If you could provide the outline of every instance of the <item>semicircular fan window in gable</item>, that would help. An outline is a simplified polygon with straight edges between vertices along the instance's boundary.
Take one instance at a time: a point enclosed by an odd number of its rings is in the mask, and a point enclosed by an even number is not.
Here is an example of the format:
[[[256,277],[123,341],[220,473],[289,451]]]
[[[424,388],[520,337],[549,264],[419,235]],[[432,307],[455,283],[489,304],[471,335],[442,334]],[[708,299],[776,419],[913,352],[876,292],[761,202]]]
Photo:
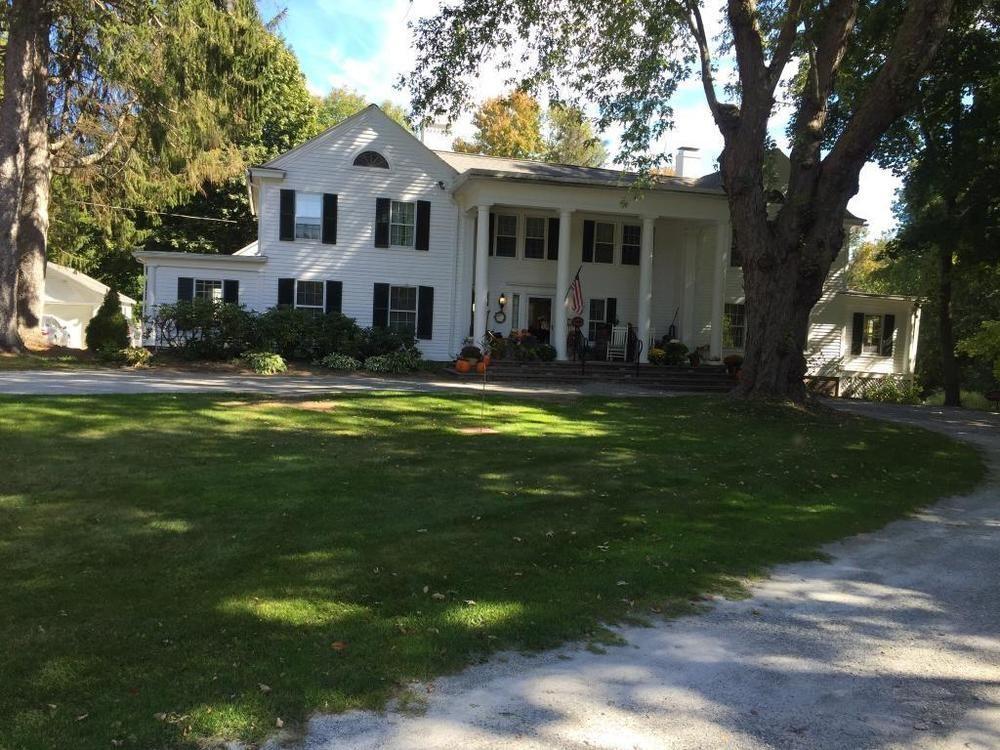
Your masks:
[[[378,168],[385,169],[389,169],[389,164],[383,155],[375,151],[364,151],[356,157],[353,163],[354,166]]]

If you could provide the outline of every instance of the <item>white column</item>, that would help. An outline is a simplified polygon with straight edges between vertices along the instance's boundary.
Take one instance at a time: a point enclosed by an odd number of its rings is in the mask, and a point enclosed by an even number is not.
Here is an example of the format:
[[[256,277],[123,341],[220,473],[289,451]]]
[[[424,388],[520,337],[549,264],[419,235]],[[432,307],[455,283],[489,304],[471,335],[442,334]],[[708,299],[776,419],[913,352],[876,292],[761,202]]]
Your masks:
[[[567,352],[566,343],[568,332],[567,319],[568,313],[566,302],[570,281],[570,242],[572,211],[563,208],[560,212],[556,285],[556,296],[554,301],[553,322],[552,328],[554,339],[553,343],[557,353],[557,359],[562,360],[567,359]]]
[[[650,347],[652,302],[653,241],[655,219],[647,217],[643,219],[641,239],[639,278],[638,323],[638,337],[642,344],[640,362],[648,362],[648,351]]]
[[[721,359],[722,349],[722,326],[724,307],[726,270],[728,266],[731,241],[731,229],[729,220],[717,222],[716,231],[715,266],[714,273],[710,351],[710,358],[715,359]]]
[[[489,236],[489,221],[490,205],[478,205],[477,210],[477,226],[475,254],[474,298],[473,339],[477,345],[481,344],[487,330],[488,292],[488,258]]]
[[[695,306],[698,252],[701,244],[702,230],[694,227],[689,227],[686,231],[684,239],[685,246],[683,290],[682,298],[681,329],[678,333],[681,341],[693,347],[695,335]]]

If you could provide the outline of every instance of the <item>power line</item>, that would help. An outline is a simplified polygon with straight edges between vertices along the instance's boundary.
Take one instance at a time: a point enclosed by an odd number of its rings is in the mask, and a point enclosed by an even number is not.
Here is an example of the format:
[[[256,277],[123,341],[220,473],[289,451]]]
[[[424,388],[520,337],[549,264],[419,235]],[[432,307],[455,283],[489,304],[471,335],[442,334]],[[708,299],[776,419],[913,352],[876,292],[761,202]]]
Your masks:
[[[144,213],[186,219],[232,224],[238,224],[239,222],[235,220],[198,216],[157,211],[153,210],[126,207],[87,201],[75,200],[71,202],[83,205],[127,211],[135,213]]]

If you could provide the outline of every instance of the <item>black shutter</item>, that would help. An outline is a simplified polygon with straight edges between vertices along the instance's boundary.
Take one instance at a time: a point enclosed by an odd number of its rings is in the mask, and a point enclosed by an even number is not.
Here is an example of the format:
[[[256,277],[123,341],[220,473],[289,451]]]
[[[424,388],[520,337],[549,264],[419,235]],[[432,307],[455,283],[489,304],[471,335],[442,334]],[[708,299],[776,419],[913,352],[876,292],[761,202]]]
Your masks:
[[[337,244],[337,238],[338,198],[336,194],[324,194],[322,204],[322,229],[321,242],[325,244]]]
[[[886,314],[883,319],[881,349],[882,356],[892,356],[893,352],[893,344],[895,328],[895,315],[890,314]]]
[[[864,313],[857,313],[853,313],[851,355],[860,355],[862,351],[862,346],[864,331],[864,321],[865,317]]]
[[[194,279],[190,277],[179,277],[177,281],[177,301],[190,301],[193,299]]]
[[[584,220],[583,225],[582,254],[582,262],[593,262],[594,245],[595,223],[593,220]]]
[[[390,220],[391,200],[387,198],[376,198],[376,206],[374,244],[376,248],[389,248],[389,232]]]
[[[295,299],[295,278],[278,278],[278,285],[277,305],[280,307],[294,307]]]
[[[295,238],[295,190],[281,189],[280,195],[279,240],[286,241],[293,241]]]
[[[613,326],[616,324],[617,316],[617,299],[609,296],[606,300],[606,321],[609,326]]]
[[[420,286],[418,290],[417,317],[416,338],[424,340],[432,340],[434,292],[434,287]]]
[[[238,280],[223,280],[223,299],[224,303],[239,304],[239,284]]]
[[[489,224],[488,253],[490,256],[494,255],[495,233],[495,214],[491,212],[489,215]]]
[[[372,323],[373,327],[388,328],[389,298],[389,284],[381,283],[374,283],[373,306],[373,314]]]
[[[416,250],[429,251],[430,217],[431,205],[429,201],[417,201],[416,210],[415,247]]]
[[[325,313],[342,313],[342,282],[329,280],[326,283],[326,294]]]
[[[554,260],[558,259],[560,219],[553,217],[548,219],[548,239],[547,256],[549,260]]]

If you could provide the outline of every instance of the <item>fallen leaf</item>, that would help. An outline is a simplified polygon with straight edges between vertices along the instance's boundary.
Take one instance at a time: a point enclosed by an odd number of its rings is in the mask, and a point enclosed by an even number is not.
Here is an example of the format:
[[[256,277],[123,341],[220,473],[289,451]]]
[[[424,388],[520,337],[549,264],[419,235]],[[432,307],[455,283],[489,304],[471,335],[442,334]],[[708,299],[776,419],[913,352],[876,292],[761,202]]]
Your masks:
[[[277,728],[283,728],[284,724],[283,720],[279,717],[280,718],[277,718],[275,723]]]
[[[435,592],[436,593],[432,594],[432,599],[439,601],[441,601],[445,599],[446,598],[444,594]]]
[[[76,721],[82,721],[88,718],[89,717],[89,713],[85,713],[76,717]]]
[[[336,641],[331,644],[331,648],[336,651],[342,651],[346,649],[348,645],[345,641]]]
[[[258,686],[261,693],[267,694],[271,692],[271,687],[263,683],[259,683]]]

